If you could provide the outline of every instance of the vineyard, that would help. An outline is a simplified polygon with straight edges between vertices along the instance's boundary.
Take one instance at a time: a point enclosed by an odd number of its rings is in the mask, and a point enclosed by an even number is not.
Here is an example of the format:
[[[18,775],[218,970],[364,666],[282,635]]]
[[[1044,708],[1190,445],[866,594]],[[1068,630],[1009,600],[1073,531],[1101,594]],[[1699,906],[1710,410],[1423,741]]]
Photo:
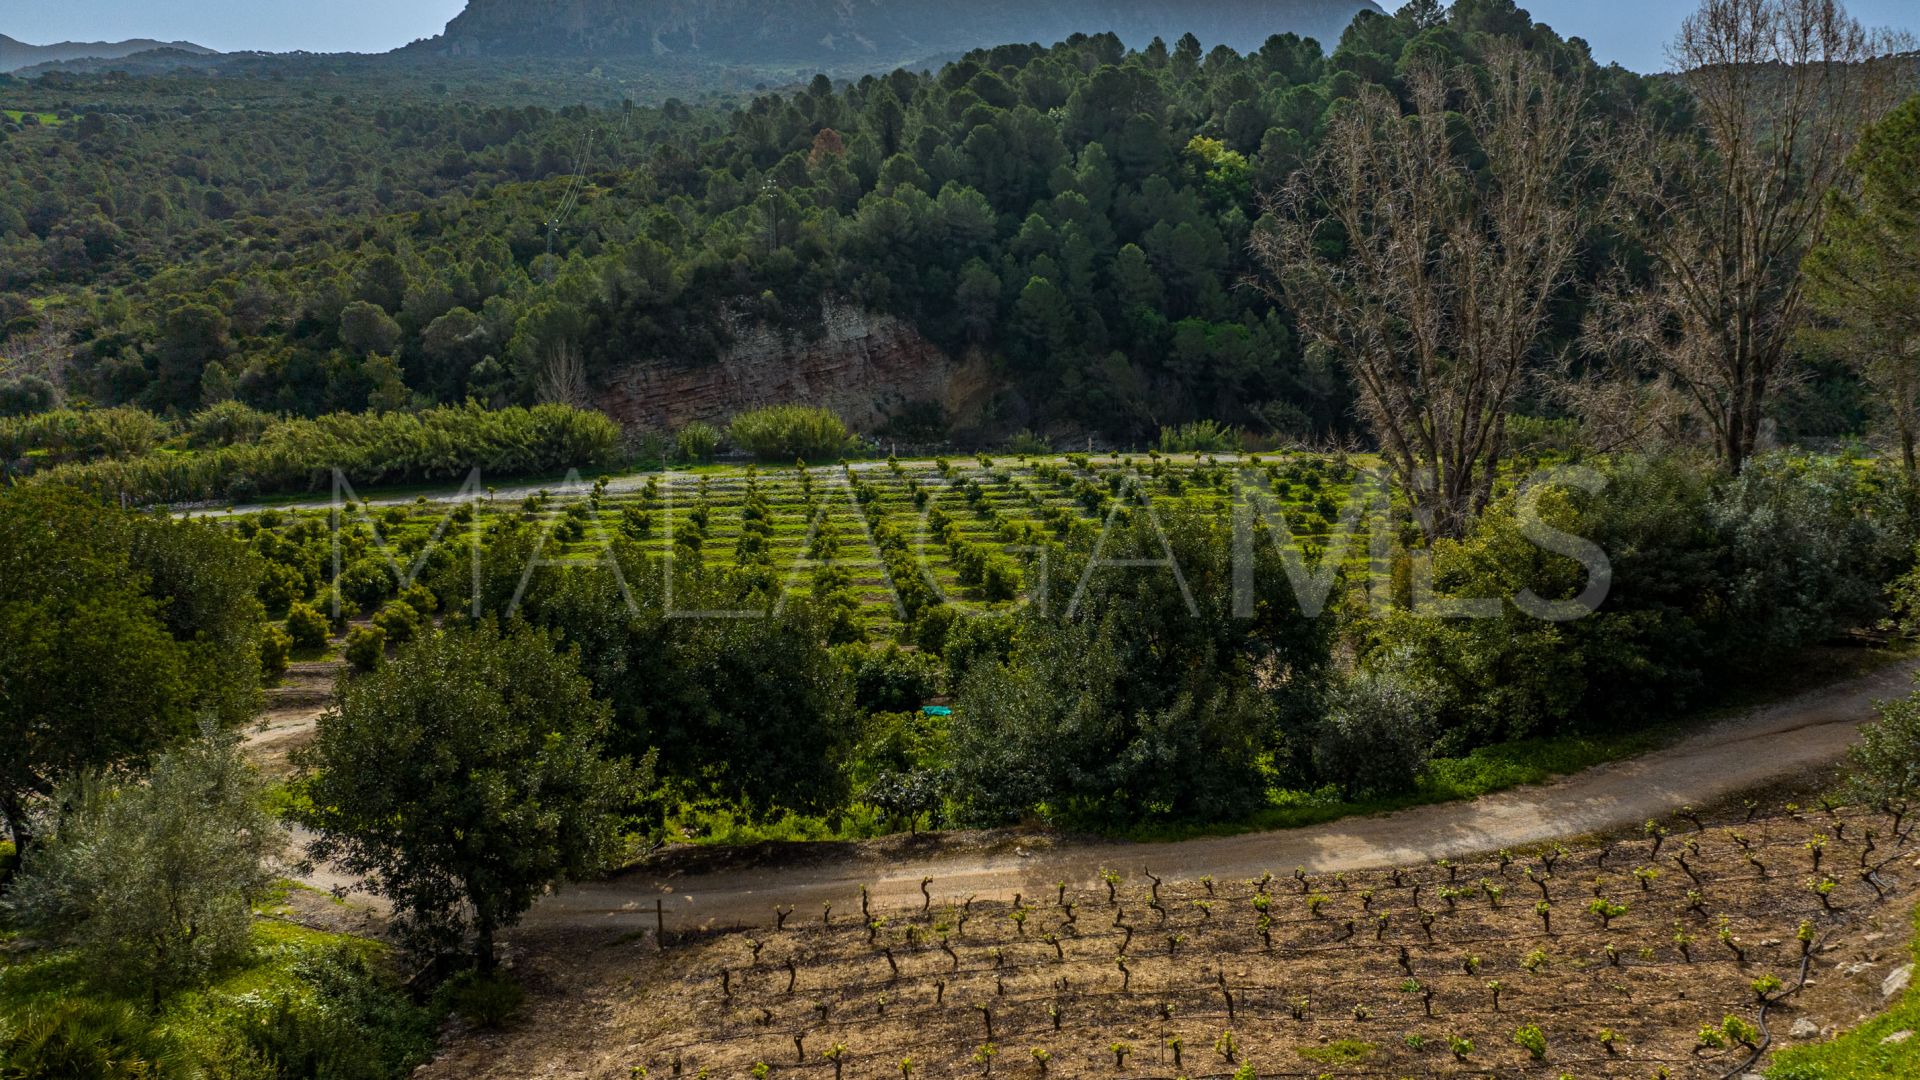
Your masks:
[[[421,497],[412,504],[352,507],[345,524],[404,565],[436,542],[512,518],[542,529],[545,560],[592,561],[619,537],[649,555],[716,570],[731,568],[763,576],[793,595],[845,598],[868,627],[889,631],[934,603],[972,610],[1001,607],[1060,587],[1048,579],[1050,544],[1094,538],[1138,513],[1171,514],[1187,509],[1229,519],[1237,503],[1258,542],[1271,543],[1272,530],[1284,520],[1287,546],[1303,554],[1311,571],[1330,548],[1350,562],[1365,562],[1373,495],[1355,493],[1364,476],[1345,458],[1298,454],[1229,463],[1202,457],[943,459],[819,467],[720,467],[543,489],[512,500],[470,490],[471,504],[452,509]],[[250,516],[250,523],[313,539],[321,511],[267,511]],[[1344,547],[1335,541],[1340,529],[1352,526]]]
[[[1160,880],[1147,868],[1117,866],[1088,887],[1038,880],[1012,899],[952,896],[932,877],[921,883],[922,903],[906,911],[869,909],[866,892],[815,910],[772,909],[761,929],[676,935],[670,926],[663,962],[634,988],[632,1076],[930,1077],[1490,1075],[1700,1077],[1736,1076],[1793,1021],[1795,996],[1811,965],[1898,887],[1882,870],[1910,853],[1912,822],[1897,815],[1789,808],[1780,816],[1711,823],[1690,812],[1629,840],[1368,873],[1317,875],[1284,869],[1256,880]]]

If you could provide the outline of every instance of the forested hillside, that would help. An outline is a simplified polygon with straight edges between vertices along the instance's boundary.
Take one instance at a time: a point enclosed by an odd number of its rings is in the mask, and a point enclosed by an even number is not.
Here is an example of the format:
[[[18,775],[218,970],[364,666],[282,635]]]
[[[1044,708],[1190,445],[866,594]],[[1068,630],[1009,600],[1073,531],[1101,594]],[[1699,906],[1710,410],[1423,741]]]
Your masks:
[[[149,39],[137,39],[115,42],[62,42],[46,45],[34,45],[0,34],[0,72],[10,72],[36,65],[84,59],[119,59],[159,50],[168,50],[194,55],[211,55],[213,51],[186,41],[165,42]]]
[[[834,67],[892,67],[1008,42],[1057,41],[1076,33],[1113,32],[1129,45],[1144,46],[1155,37],[1173,39],[1187,33],[1243,50],[1257,49],[1268,36],[1283,32],[1336,41],[1358,12],[1384,13],[1373,0],[1213,0],[1175,5],[1139,0],[1078,0],[1042,5],[986,0],[959,6],[923,0],[874,0],[856,5],[823,0],[707,0],[670,4],[638,0],[593,0],[563,4],[539,0],[471,0],[441,36],[418,47],[454,55],[675,54],[762,65],[807,64]]]
[[[506,108],[423,96],[400,101],[182,75],[130,82],[69,76],[4,87],[7,105],[47,114],[37,125],[9,124],[0,171],[0,296],[10,350],[79,399],[186,412],[220,399],[308,415],[386,401],[523,403],[558,393],[588,400],[604,379],[638,361],[708,364],[743,325],[773,324],[803,338],[817,331],[824,304],[847,303],[902,317],[944,350],[989,357],[1001,391],[975,429],[1064,428],[1126,441],[1201,416],[1298,437],[1338,433],[1350,421],[1345,376],[1300,347],[1289,316],[1256,287],[1248,243],[1263,215],[1262,198],[1304,162],[1343,103],[1421,60],[1474,62],[1496,40],[1517,40],[1567,74],[1584,74],[1596,115],[1680,97],[1667,85],[1592,64],[1584,48],[1532,23],[1505,0],[1468,0],[1446,13],[1417,4],[1395,17],[1364,16],[1327,56],[1316,42],[1283,34],[1246,55],[1188,38],[1131,53],[1112,35],[982,51],[931,76],[905,73],[758,96],[737,107]],[[1606,233],[1584,245],[1580,276],[1593,279],[1611,255]],[[1552,338],[1571,341],[1580,311],[1570,289]],[[951,420],[919,409],[906,426],[938,432]]]

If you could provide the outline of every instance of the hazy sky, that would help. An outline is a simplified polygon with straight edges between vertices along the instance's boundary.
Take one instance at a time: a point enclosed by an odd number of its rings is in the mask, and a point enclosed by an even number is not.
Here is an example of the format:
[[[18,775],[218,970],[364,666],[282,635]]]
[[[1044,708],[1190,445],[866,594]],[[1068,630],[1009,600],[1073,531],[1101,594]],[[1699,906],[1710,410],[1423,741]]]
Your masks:
[[[42,44],[60,40],[118,40],[133,37],[189,40],[220,50],[250,49],[332,51],[384,51],[436,33],[464,6],[464,0],[41,0],[0,0],[0,32],[30,43]],[[1521,5],[1563,34],[1587,38],[1601,62],[1616,61],[1642,72],[1665,67],[1664,47],[1683,16],[1696,5],[1690,0],[1536,0]],[[1920,34],[1920,3],[1915,0],[1852,0],[1848,8],[1871,26],[1893,26]],[[1382,7],[1395,8],[1400,0],[1383,0]]]

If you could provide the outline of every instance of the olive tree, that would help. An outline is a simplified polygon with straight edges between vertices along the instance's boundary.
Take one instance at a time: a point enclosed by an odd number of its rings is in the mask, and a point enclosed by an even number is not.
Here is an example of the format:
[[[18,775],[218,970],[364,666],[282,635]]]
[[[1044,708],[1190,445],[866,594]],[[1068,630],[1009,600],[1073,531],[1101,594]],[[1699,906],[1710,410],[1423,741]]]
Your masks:
[[[264,783],[231,736],[216,733],[156,756],[147,777],[89,775],[64,784],[56,801],[64,810],[39,859],[14,882],[6,903],[27,927],[73,942],[87,958],[87,969],[99,978],[141,986],[155,1000],[168,991],[195,984],[247,951],[251,942],[252,906],[274,881],[287,834],[264,805]]]
[[[375,672],[343,681],[338,705],[319,719],[314,742],[297,756],[306,803],[298,819],[319,834],[309,854],[366,877],[366,888],[392,901],[399,926],[416,949],[439,954],[459,949],[471,930],[473,959],[485,971],[495,964],[495,932],[516,922],[548,886],[600,871],[620,849],[619,813],[637,780],[631,768],[602,756],[611,713],[579,671],[575,656],[547,633],[526,628],[504,634],[485,622],[421,637]]]
[[[1320,777],[1338,786],[1344,798],[1397,794],[1412,789],[1429,758],[1435,735],[1435,704],[1438,688],[1390,668],[1356,673],[1329,695],[1328,709],[1313,743],[1313,761]]]
[[[1849,749],[1846,765],[1846,777],[1853,795],[1868,803],[1905,803],[1920,795],[1920,694],[1882,702],[1876,705],[1877,719],[1861,728],[1859,741]]]

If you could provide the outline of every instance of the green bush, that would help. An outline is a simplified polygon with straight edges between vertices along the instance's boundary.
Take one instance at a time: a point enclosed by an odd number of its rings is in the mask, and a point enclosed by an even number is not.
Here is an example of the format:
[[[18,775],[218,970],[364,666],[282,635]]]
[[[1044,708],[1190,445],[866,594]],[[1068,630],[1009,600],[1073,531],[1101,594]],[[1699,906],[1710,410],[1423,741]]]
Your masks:
[[[843,421],[830,410],[798,405],[782,405],[755,410],[735,416],[729,427],[729,437],[734,444],[749,451],[762,460],[788,462],[797,458],[811,460],[837,458],[845,452],[850,435]]]
[[[196,449],[225,447],[257,439],[277,423],[276,417],[234,401],[228,401],[211,406],[192,417],[186,424],[188,444]]]
[[[848,650],[852,663],[855,702],[862,708],[874,712],[901,712],[919,709],[930,698],[939,693],[944,672],[937,660],[923,653],[909,652],[891,645],[877,652],[857,645]]]
[[[29,415],[50,411],[58,405],[60,397],[59,392],[52,382],[39,375],[28,374],[9,379],[0,379],[0,418]]]
[[[720,443],[720,432],[712,425],[698,420],[682,428],[675,436],[675,444],[681,458],[686,461],[696,463],[705,463],[712,460]]]
[[[440,989],[435,997],[448,1009],[474,1025],[487,1028],[500,1028],[517,1013],[524,999],[523,989],[509,977],[497,974],[485,975],[475,971],[466,971],[455,977]]]
[[[296,603],[290,606],[286,620],[285,633],[292,647],[304,651],[316,651],[325,647],[329,638],[330,626],[325,616],[313,606],[305,603]]]
[[[268,493],[328,490],[336,469],[357,486],[463,479],[476,467],[486,476],[514,476],[612,464],[622,440],[619,426],[601,413],[554,404],[493,410],[471,403],[416,412],[341,414],[279,421],[251,440],[189,453],[150,452],[164,432],[155,419],[119,421],[110,433],[95,419],[75,420],[73,432],[59,432],[58,446],[65,449],[51,460],[69,462],[34,474],[35,481],[66,484],[100,494],[142,503],[248,498]],[[18,422],[0,421],[0,460],[19,456],[16,447],[31,449],[52,438],[52,413]],[[112,413],[146,415],[135,410],[107,410]]]
[[[1920,692],[1905,697],[1876,703],[1877,718],[1861,728],[1858,740],[1849,749],[1845,774],[1850,794],[1864,805],[1877,805],[1905,802],[1920,793]]]
[[[1396,794],[1413,789],[1421,769],[1427,764],[1433,740],[1433,689],[1401,673],[1389,670],[1358,673],[1330,693],[1328,707],[1311,749],[1316,773],[1322,780],[1337,785],[1344,800]]]
[[[1573,602],[1594,582],[1580,561],[1545,549],[1529,538],[1518,495],[1497,500],[1462,540],[1436,540],[1431,553],[1435,592],[1442,598],[1492,598],[1500,601],[1494,618],[1434,618],[1404,609],[1372,623],[1372,653],[1391,657],[1439,688],[1439,752],[1450,756],[1484,745],[1564,732],[1582,724],[1613,731],[1675,715],[1718,687],[1733,686],[1791,651],[1828,639],[1847,627],[1870,624],[1883,615],[1884,585],[1907,563],[1914,510],[1910,488],[1880,464],[1776,454],[1755,458],[1738,478],[1726,479],[1686,457],[1622,458],[1607,464],[1598,494],[1545,486],[1533,498],[1539,524],[1591,543],[1609,558],[1608,590],[1597,611],[1564,621],[1548,621],[1520,609],[1518,599]]]
[[[263,630],[260,645],[260,656],[263,675],[275,679],[287,672],[292,644],[292,638],[278,626],[268,625]]]
[[[8,905],[23,925],[42,937],[75,946],[90,977],[104,987],[145,991],[155,1004],[173,990],[204,984],[213,974],[244,956],[251,946],[252,906],[276,877],[275,861],[286,842],[285,831],[264,808],[264,784],[242,755],[236,737],[221,734],[157,756],[146,779],[80,780],[62,786],[54,796],[65,809],[56,829],[9,888]]]
[[[42,466],[86,462],[148,454],[171,434],[165,422],[135,407],[79,410],[65,409],[0,420],[0,461],[12,461],[33,452],[37,463]]]
[[[380,667],[385,655],[387,640],[386,632],[378,626],[355,627],[348,633],[344,650],[344,657],[351,666],[362,672],[372,672]]]
[[[329,948],[303,956],[293,964],[296,986],[273,997],[269,1006],[236,1027],[246,1046],[256,1055],[276,1064],[279,1077],[333,1077],[337,1080],[386,1080],[404,1076],[433,1052],[436,1010],[416,1005],[372,971],[362,957],[346,948]]]
[[[1158,448],[1161,453],[1191,453],[1232,452],[1240,447],[1240,433],[1232,427],[1210,420],[1202,420],[1175,427],[1163,427],[1160,432]]]
[[[425,619],[409,604],[395,599],[384,607],[372,619],[372,627],[383,632],[388,643],[396,645],[404,644],[414,639],[425,625]]]

